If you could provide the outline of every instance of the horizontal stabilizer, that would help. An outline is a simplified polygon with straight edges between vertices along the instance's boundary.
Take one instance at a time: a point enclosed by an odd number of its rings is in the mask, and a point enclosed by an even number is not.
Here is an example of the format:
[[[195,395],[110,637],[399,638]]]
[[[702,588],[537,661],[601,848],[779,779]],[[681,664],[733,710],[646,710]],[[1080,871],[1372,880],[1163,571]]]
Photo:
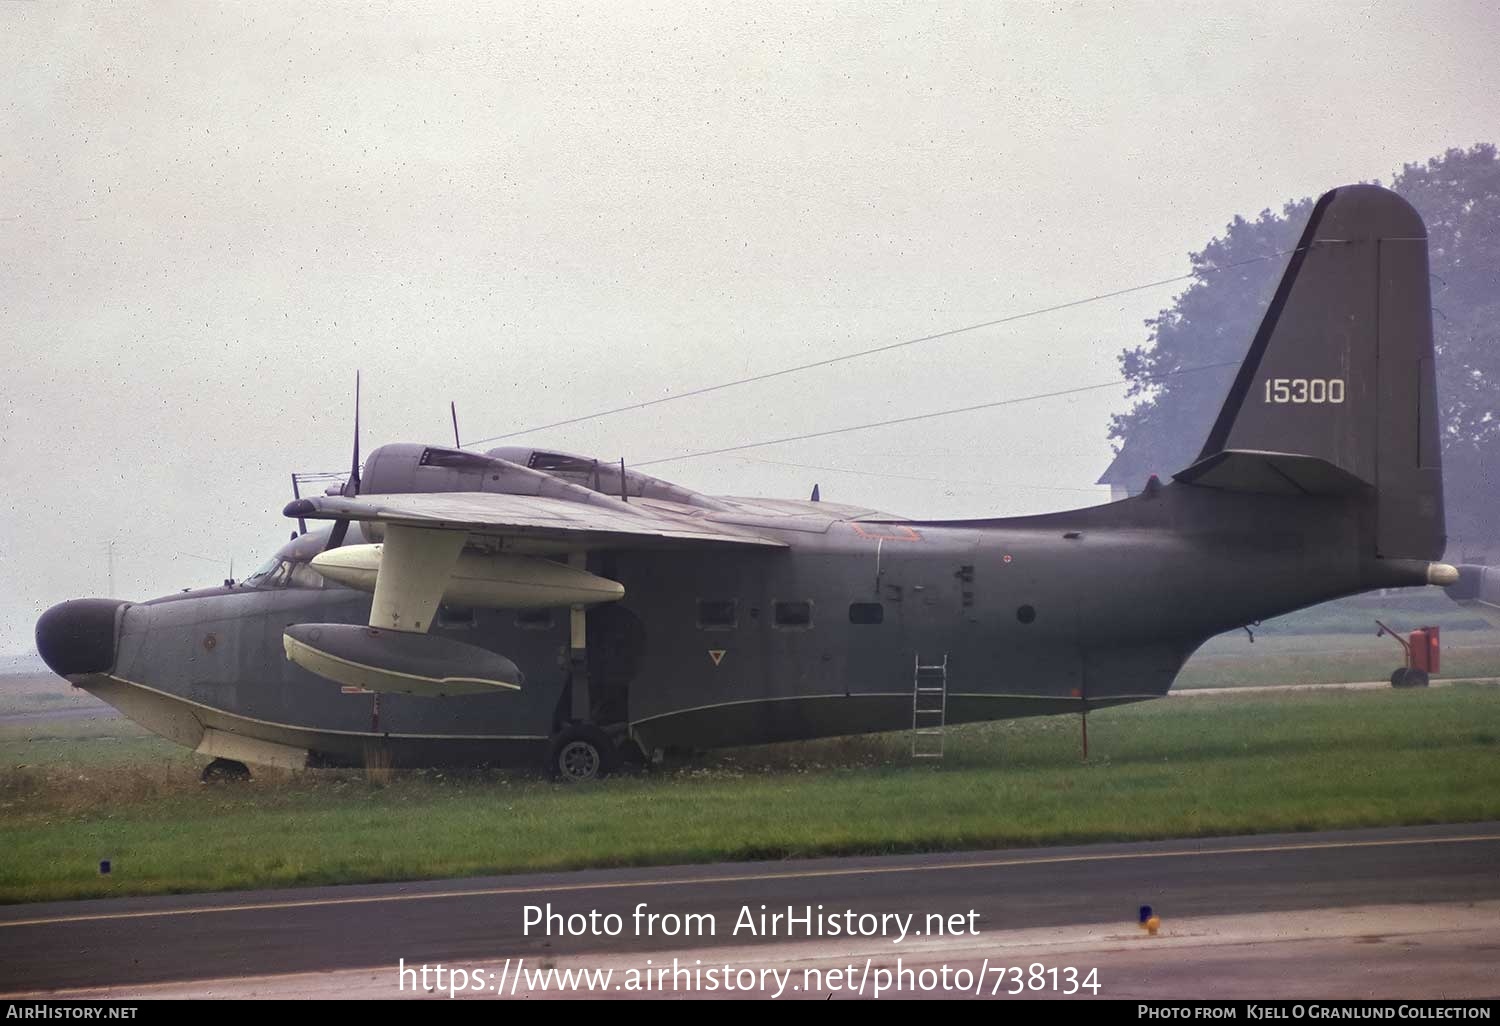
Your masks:
[[[1445,589],[1449,597],[1462,606],[1473,611],[1496,626],[1500,628],[1500,567],[1488,567],[1480,565],[1466,564],[1458,567],[1458,581]]]
[[[1221,450],[1174,475],[1175,479],[1190,484],[1227,490],[1271,494],[1306,495],[1348,495],[1373,486],[1345,470],[1317,457],[1298,454],[1236,450]]]

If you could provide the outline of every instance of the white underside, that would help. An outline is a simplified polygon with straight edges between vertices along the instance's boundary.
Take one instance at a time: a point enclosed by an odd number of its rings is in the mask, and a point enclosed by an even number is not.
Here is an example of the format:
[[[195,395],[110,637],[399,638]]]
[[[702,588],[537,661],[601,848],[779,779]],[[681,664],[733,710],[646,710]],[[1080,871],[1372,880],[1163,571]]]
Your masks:
[[[402,732],[330,730],[276,722],[236,714],[112,675],[92,674],[69,678],[77,685],[119,710],[134,722],[175,743],[204,754],[225,757],[257,765],[284,766],[286,756],[301,750],[304,760],[309,751],[339,752],[351,755],[365,744],[385,741],[460,742],[491,741],[546,741],[543,735],[513,734],[427,734]],[[242,754],[227,754],[229,744]],[[211,742],[206,740],[211,732],[217,736]]]
[[[441,697],[470,694],[491,694],[499,690],[519,690],[519,684],[495,679],[474,677],[434,677],[400,672],[335,656],[306,644],[288,635],[283,635],[284,649],[288,659],[310,672],[343,685],[362,688],[372,692],[408,694],[425,697]]]
[[[624,597],[624,588],[619,583],[553,560],[507,554],[488,554],[465,551],[457,558],[442,587],[442,603],[454,606],[509,609],[548,608],[616,601]],[[384,545],[355,545],[336,548],[317,555],[311,565],[327,578],[360,590],[374,593],[383,562]]]
[[[228,759],[254,765],[269,766],[292,770],[307,768],[309,753],[307,749],[273,742],[228,731],[205,727],[202,740],[195,750],[200,755]]]

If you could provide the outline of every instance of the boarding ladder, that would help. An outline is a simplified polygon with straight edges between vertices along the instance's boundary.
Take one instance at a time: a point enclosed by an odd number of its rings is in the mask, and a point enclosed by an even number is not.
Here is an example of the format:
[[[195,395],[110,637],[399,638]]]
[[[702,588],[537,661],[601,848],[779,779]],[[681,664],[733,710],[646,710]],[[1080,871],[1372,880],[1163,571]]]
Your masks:
[[[919,653],[914,657],[914,670],[912,752],[914,758],[942,759],[944,752],[944,733],[946,712],[948,655],[944,653],[941,662],[924,664]]]

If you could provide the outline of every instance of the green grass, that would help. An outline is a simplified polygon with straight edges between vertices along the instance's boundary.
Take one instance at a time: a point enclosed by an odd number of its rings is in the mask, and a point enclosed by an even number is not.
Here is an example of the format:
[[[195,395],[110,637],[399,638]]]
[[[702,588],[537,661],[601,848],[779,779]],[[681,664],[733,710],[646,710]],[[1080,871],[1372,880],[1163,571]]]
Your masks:
[[[1437,625],[1445,632],[1494,630],[1484,618],[1455,604],[1435,587],[1402,591],[1383,595],[1372,593],[1324,603],[1265,621],[1261,626],[1268,633],[1281,634],[1374,633],[1374,620],[1379,619],[1398,630],[1407,631],[1419,626]]]
[[[912,766],[901,735],[725,752],[673,770],[583,787],[553,785],[520,775],[409,773],[379,787],[352,773],[263,774],[250,784],[200,786],[192,758],[162,759],[145,739],[105,741],[72,724],[74,747],[136,745],[135,758],[61,759],[46,745],[68,743],[0,734],[0,813],[7,855],[0,863],[0,900],[11,901],[455,876],[537,870],[1178,837],[1500,818],[1500,688],[1462,685],[1433,690],[1260,695],[1163,701],[1090,715],[1091,760],[1081,763],[1075,716],[1015,721],[952,730],[942,766]],[[96,875],[97,860],[108,857],[117,870],[107,881]]]
[[[49,673],[0,673],[0,715],[24,714],[88,708],[105,712],[109,708],[98,699],[84,691],[73,687],[65,680]]]
[[[4,782],[19,774],[34,773],[40,769],[85,770],[119,766],[136,773],[152,768],[182,770],[203,764],[191,751],[165,739],[122,717],[45,720],[17,723],[0,723],[0,796],[6,792]]]
[[[1388,680],[1392,671],[1403,663],[1402,649],[1390,637],[1376,638],[1374,628],[1362,634],[1275,634],[1257,628],[1254,644],[1242,631],[1211,638],[1188,662],[1174,684],[1174,689]],[[1445,630],[1442,636],[1441,677],[1449,679],[1488,679],[1500,677],[1500,631]]]

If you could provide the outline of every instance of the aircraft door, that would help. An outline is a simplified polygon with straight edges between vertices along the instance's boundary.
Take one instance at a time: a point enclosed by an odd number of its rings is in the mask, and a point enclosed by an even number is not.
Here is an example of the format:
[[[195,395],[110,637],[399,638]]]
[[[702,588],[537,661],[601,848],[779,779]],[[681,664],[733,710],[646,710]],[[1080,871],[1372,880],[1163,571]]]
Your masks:
[[[645,627],[641,619],[628,609],[616,603],[608,603],[590,609],[587,615],[587,650],[591,713],[590,718],[595,724],[606,725],[628,721],[629,709],[629,686],[639,672],[644,655]]]
[[[951,676],[964,662],[965,625],[970,622],[977,582],[971,545],[952,547],[915,529],[893,524],[859,525],[862,533],[878,533],[869,605],[850,606],[850,668],[867,667],[882,680],[882,690],[911,690],[914,660],[938,662],[948,655]],[[857,623],[859,616],[878,617],[883,621],[877,626]]]

